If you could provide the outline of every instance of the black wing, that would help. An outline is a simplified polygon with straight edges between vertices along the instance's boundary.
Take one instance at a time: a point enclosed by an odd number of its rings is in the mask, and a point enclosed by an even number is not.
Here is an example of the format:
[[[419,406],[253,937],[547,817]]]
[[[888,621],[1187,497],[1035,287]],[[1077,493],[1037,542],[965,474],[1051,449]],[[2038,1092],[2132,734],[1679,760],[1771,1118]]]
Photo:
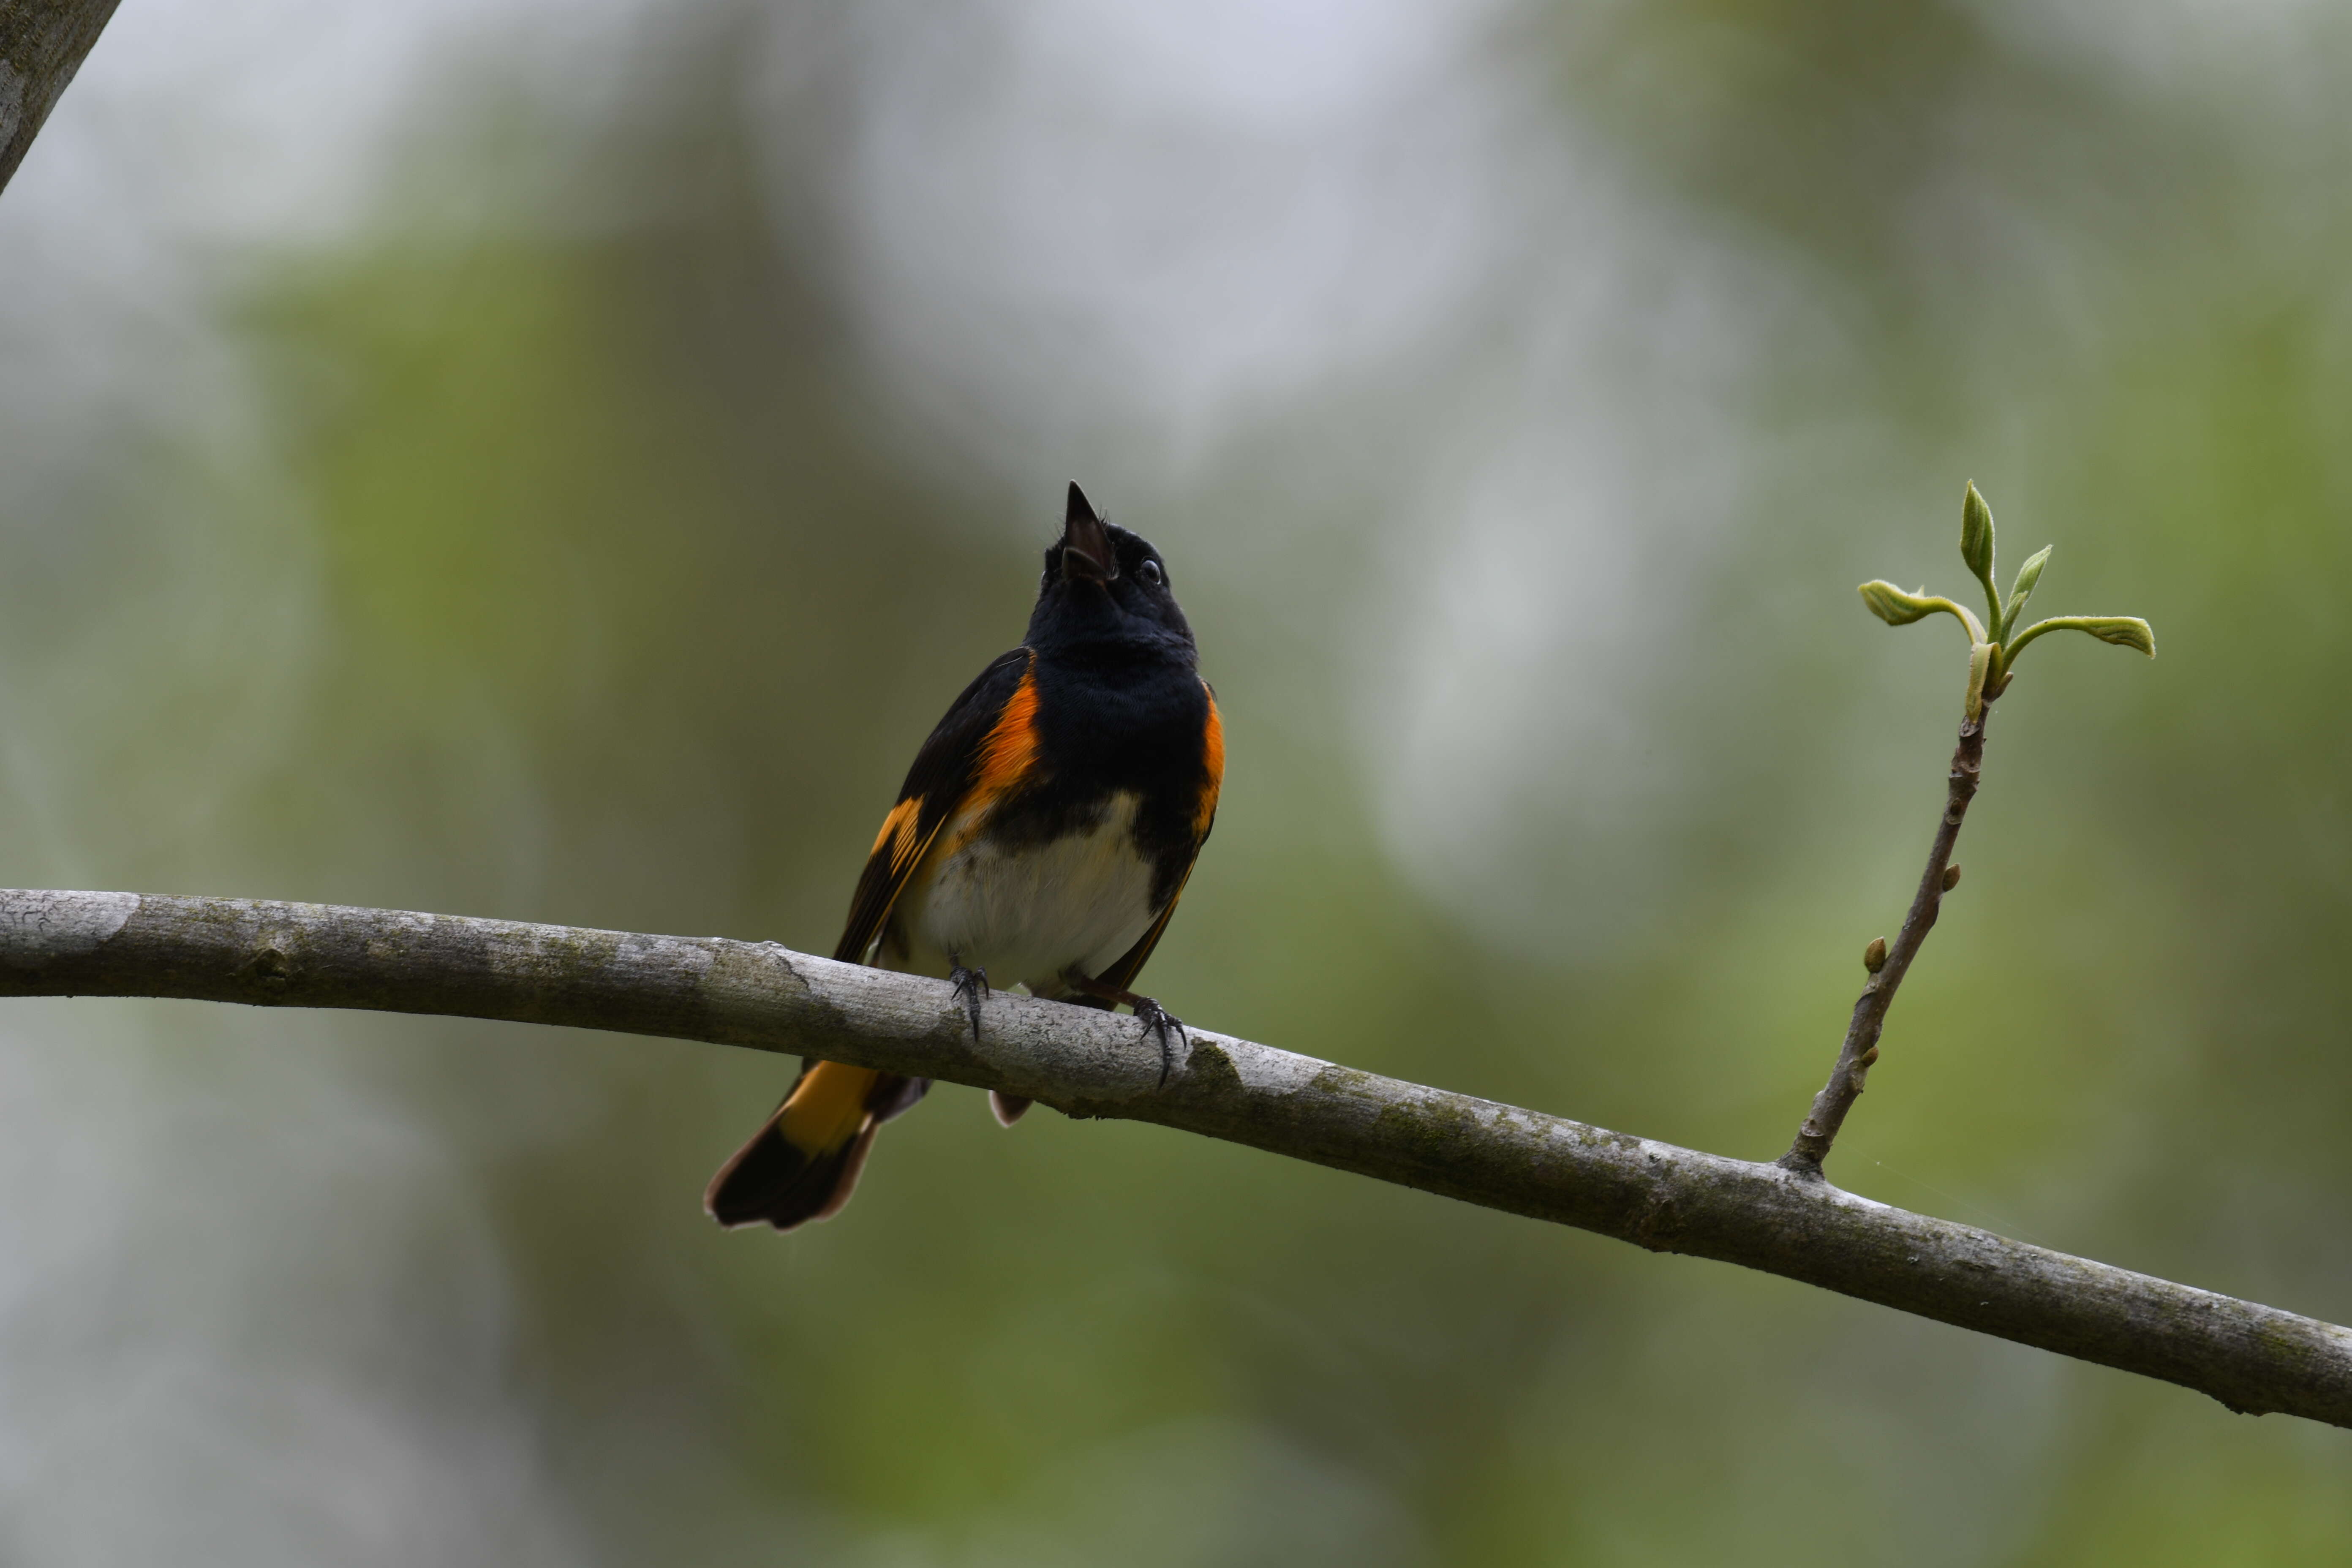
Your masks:
[[[962,691],[921,746],[876,840],[856,889],[845,929],[834,956],[844,962],[864,963],[911,875],[940,830],[971,796],[984,770],[985,756],[1030,672],[1035,655],[1024,647],[998,658]]]

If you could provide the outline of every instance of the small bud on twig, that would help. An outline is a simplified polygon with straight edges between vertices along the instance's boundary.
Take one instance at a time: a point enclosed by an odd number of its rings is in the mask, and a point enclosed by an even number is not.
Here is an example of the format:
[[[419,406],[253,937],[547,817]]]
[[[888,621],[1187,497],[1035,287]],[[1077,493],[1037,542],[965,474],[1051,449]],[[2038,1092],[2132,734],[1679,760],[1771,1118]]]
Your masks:
[[[1965,711],[1968,720],[1971,724],[1980,722],[1992,675],[1993,664],[1998,649],[1991,642],[1979,641],[1972,645],[1965,698]]]
[[[1887,943],[1882,935],[1873,939],[1866,948],[1863,960],[1866,970],[1873,974],[1879,973],[1884,967],[1887,955]]]
[[[1942,889],[1948,891],[1956,888],[1961,879],[1961,867],[1956,863],[1947,866],[1941,880]]]

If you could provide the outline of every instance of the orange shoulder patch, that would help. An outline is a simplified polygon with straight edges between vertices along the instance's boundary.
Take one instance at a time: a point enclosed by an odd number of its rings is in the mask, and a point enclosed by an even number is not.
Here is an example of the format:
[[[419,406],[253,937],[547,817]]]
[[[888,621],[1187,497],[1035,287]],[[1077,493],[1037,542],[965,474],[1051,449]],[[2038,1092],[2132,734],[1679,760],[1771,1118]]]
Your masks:
[[[1024,781],[1034,766],[1037,745],[1035,724],[1038,700],[1032,657],[1032,672],[1025,673],[981,746],[972,787],[968,799],[971,808],[982,808]]]
[[[1224,763],[1224,746],[1221,718],[1213,692],[1203,681],[1203,687],[1208,704],[1203,742],[1203,763],[1206,780],[1195,814],[1194,827],[1196,837],[1205,838],[1212,825],[1219,797]]]

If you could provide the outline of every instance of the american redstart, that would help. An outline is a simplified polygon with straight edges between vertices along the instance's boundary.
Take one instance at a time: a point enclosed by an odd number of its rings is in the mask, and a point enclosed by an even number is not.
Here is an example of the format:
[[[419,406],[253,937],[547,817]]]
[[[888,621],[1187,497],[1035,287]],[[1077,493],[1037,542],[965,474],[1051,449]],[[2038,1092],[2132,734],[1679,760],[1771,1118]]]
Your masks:
[[[1131,988],[1166,929],[1214,817],[1223,763],[1223,731],[1213,692],[1198,674],[1196,646],[1159,552],[1145,540],[1104,520],[1073,482],[1062,537],[1046,550],[1037,599],[1022,646],[993,661],[956,700],[919,750],[858,879],[835,959],[951,980],[967,1002],[975,1033],[988,986],[1023,984],[1033,994],[1105,1008],[1126,1003],[1159,1041],[1163,1075],[1177,1019]],[[705,1207],[725,1226],[767,1222],[781,1231],[836,1214],[850,1197],[879,1126],[919,1100],[931,1081],[810,1058],[776,1112],[712,1179]],[[1030,1101],[992,1091],[992,1110],[1009,1127]]]

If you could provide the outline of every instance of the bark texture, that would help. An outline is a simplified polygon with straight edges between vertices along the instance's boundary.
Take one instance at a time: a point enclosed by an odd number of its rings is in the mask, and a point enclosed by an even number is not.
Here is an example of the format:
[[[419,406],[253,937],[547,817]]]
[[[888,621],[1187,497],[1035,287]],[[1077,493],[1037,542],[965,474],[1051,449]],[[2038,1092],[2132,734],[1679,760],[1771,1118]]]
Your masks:
[[[950,985],[729,939],[658,936],[355,908],[147,894],[0,890],[0,995],[145,996],[462,1016],[594,1028],[801,1053],[1026,1096],[1076,1115],[1154,1122],[1664,1250],[1740,1264],[1939,1321],[2196,1389],[2243,1413],[2283,1412],[2352,1427],[2352,1330],[2022,1243],[1843,1194],[1820,1175],[1696,1152],[1195,1030],[1162,1089],[1159,1048],[1135,1019],[998,993],[984,1002],[980,1041]]]
[[[117,0],[0,0],[0,190],[5,187],[54,106],[115,10]]]

